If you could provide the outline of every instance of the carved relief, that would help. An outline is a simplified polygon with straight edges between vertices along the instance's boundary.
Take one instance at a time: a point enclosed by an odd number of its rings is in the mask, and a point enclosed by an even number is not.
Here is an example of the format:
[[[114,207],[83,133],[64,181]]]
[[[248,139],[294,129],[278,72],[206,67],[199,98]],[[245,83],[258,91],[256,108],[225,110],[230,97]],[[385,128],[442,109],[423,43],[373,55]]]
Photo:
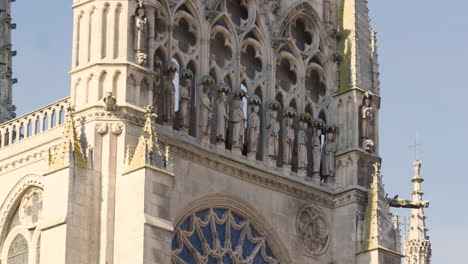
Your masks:
[[[308,252],[315,256],[319,256],[325,253],[328,247],[329,242],[330,238],[330,231],[328,222],[326,217],[324,213],[319,209],[311,205],[308,205],[301,209],[297,217],[297,232],[301,243]]]

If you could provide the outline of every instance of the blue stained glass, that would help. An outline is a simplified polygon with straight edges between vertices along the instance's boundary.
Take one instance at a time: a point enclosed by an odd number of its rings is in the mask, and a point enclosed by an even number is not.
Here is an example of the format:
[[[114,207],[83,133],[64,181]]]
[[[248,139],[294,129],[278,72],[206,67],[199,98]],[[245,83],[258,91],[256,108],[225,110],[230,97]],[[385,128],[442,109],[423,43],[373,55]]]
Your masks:
[[[241,230],[237,230],[231,226],[231,238],[232,250],[235,250],[238,244],[240,237]]]
[[[232,211],[232,215],[235,221],[235,223],[239,224],[238,225],[244,221],[244,219],[240,216],[237,214],[233,212]]]
[[[276,258],[261,234],[251,225],[249,221],[230,210],[218,208],[207,209],[194,213],[183,220],[178,227],[178,230],[193,231],[195,232],[190,236],[179,231],[174,233],[172,244],[173,250],[183,249],[176,255],[181,261],[173,260],[174,263],[193,264],[198,264],[196,254],[190,250],[192,248],[201,255],[207,257],[205,264],[235,264],[237,259],[243,263],[249,258],[254,257],[252,264],[266,264],[271,263],[264,259],[261,252],[264,251],[268,257],[273,259],[277,262]],[[253,257],[253,252],[258,243],[249,240],[249,236],[256,239],[261,239],[265,242],[257,252]],[[227,241],[231,241],[232,249],[234,251],[239,247],[242,249],[242,255],[237,252],[228,252],[226,247]],[[243,225],[240,231],[231,226],[235,223],[228,224],[229,219],[233,219],[237,225]],[[224,221],[215,220],[216,218],[220,219],[227,214],[231,215]],[[243,231],[246,232],[244,239],[240,242],[240,238]],[[208,245],[212,249],[211,253],[204,250]],[[216,229],[216,232],[212,232],[212,227]],[[214,243],[216,238],[220,243]],[[201,225],[208,222],[206,227]],[[200,227],[200,230],[193,228]]]
[[[217,259],[211,256],[209,256],[207,264],[218,264],[218,263]]]
[[[211,228],[211,224],[206,225],[208,226],[204,226],[206,227],[201,226],[201,230],[204,237],[206,241],[211,249],[214,249],[213,234]]]
[[[223,256],[222,263],[225,264],[234,264],[234,262],[230,254],[227,254]]]
[[[195,257],[191,251],[184,245],[182,252],[178,255],[179,257],[187,263],[193,264],[197,263]]]
[[[261,254],[260,250],[255,257],[252,263],[253,264],[263,264],[267,263],[261,255]]]
[[[223,217],[227,210],[225,209],[216,208],[212,210],[216,213],[217,217],[221,219]]]
[[[178,249],[180,246],[179,239],[179,235],[177,233],[176,231],[172,240],[172,248],[174,249]]]
[[[207,209],[200,211],[196,213],[195,212],[195,216],[199,218],[203,221],[207,221],[207,218],[209,214],[210,210],[211,209]]]
[[[251,242],[246,236],[244,239],[244,240],[242,248],[242,256],[245,260],[246,259],[253,254],[252,253],[255,248],[256,244]]]
[[[193,247],[194,248],[202,255],[205,256],[205,251],[203,247],[203,243],[202,243],[200,238],[198,234],[198,232],[194,232],[192,236],[188,237],[188,239]]]
[[[226,230],[227,224],[225,223],[223,224],[217,224],[216,226],[217,236],[220,244],[223,248],[225,247],[226,235]]]
[[[259,238],[263,237],[256,231],[256,229],[251,226],[250,227],[251,233],[254,238]]]
[[[185,231],[191,231],[192,229],[192,216],[187,217],[180,225],[179,228]]]

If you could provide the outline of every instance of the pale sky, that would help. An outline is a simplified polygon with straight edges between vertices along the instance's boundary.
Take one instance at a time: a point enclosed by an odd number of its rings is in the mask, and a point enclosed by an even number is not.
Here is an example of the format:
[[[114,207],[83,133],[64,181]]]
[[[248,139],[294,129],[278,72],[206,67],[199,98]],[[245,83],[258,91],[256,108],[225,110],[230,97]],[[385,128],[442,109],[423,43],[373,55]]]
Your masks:
[[[468,144],[466,137],[468,130],[466,111],[468,93],[466,85],[468,53],[468,21],[467,16],[468,0],[370,0],[369,5],[373,27],[378,31],[382,98],[380,117],[380,146],[383,165],[384,182],[390,197],[398,193],[401,198],[410,198],[414,153],[409,147],[417,134],[422,145],[422,174],[426,181],[422,184],[426,199],[431,201],[430,209],[426,210],[428,227],[433,249],[433,263],[468,263],[465,259],[466,239],[468,235],[468,219],[467,200],[468,174],[463,170],[467,157]],[[14,104],[18,107],[17,114],[23,114],[68,96],[70,87],[68,73],[70,69],[72,28],[71,1],[61,0],[31,1],[19,0],[13,4],[13,21],[19,25],[14,33],[14,48],[19,54],[14,60],[14,76],[20,80],[14,87]],[[402,215],[407,214],[409,210],[400,210]]]

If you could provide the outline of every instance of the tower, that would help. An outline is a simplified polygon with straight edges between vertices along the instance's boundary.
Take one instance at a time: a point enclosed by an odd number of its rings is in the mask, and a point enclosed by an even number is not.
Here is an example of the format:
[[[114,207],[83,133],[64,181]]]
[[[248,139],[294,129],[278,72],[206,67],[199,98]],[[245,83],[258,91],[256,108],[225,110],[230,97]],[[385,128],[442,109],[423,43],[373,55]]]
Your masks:
[[[11,11],[11,0],[1,0],[0,3],[0,123],[11,119],[15,117],[15,108],[12,104],[12,86],[18,81],[13,77],[12,68],[12,57],[16,55],[16,52],[12,50],[11,31],[16,28],[16,24],[12,24]]]
[[[410,225],[408,234],[405,240],[405,255],[406,253],[405,262],[407,264],[429,264],[431,257],[431,243],[427,234],[427,230],[425,222],[426,217],[423,208],[413,208],[410,217]],[[414,160],[414,176],[411,180],[414,186],[412,194],[413,202],[417,203],[422,201],[423,193],[421,186],[421,184],[424,180],[420,173],[421,167],[421,160]]]

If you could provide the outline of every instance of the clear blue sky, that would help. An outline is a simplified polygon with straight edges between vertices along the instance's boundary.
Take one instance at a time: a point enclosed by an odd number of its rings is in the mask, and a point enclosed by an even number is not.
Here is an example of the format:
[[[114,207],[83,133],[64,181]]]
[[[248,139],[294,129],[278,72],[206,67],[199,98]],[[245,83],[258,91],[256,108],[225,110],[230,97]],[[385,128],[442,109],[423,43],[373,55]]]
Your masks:
[[[427,210],[429,231],[433,244],[433,263],[468,263],[464,258],[468,233],[468,212],[467,208],[468,174],[463,169],[468,157],[466,153],[468,149],[467,137],[468,133],[466,102],[468,98],[466,79],[468,70],[468,22],[466,14],[468,0],[443,1],[439,0],[371,0],[369,4],[373,27],[378,31],[381,77],[382,103],[380,120],[382,168],[386,190],[392,196],[397,193],[402,197],[410,198],[413,154],[409,147],[418,133],[422,144],[423,176],[427,180],[423,185],[426,199],[431,200],[431,207]],[[20,81],[14,88],[14,102],[18,108],[18,114],[23,114],[69,95],[69,83],[68,72],[70,68],[72,27],[71,1],[61,0],[35,1],[19,0],[14,4],[14,22],[18,23],[18,28],[14,33],[14,49],[19,50],[14,62],[14,74]]]

